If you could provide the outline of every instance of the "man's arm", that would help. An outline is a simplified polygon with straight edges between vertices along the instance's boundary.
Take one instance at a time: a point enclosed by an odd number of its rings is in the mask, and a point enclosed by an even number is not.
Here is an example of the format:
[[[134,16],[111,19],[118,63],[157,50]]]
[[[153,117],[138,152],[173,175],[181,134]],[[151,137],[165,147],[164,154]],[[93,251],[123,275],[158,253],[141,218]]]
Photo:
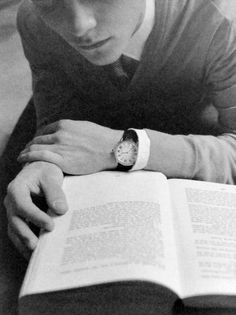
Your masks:
[[[151,152],[149,161],[147,167],[148,170],[158,170],[164,173],[168,177],[184,178],[232,184],[234,184],[236,180],[236,135],[233,133],[227,133],[217,137],[213,136],[190,135],[186,136],[182,135],[170,135],[151,130],[146,130],[151,140]]]
[[[44,162],[36,162],[26,166],[22,169],[13,181],[9,184],[5,201],[8,219],[8,232],[10,238],[21,253],[28,257],[31,250],[35,248],[37,242],[37,238],[28,225],[29,222],[37,226],[48,230],[52,229],[52,219],[34,203],[34,196],[40,196],[46,199],[47,206],[51,208],[55,213],[60,214],[65,212],[67,208],[66,201],[61,187],[63,176],[62,171],[55,165]],[[57,72],[53,72],[51,66],[57,66],[50,62],[54,59],[44,48],[40,46],[40,38],[37,26],[36,18],[29,9],[30,2],[26,2],[22,4],[18,13],[17,22],[23,45],[25,54],[29,62],[32,71],[33,83],[33,102],[45,102],[44,108],[49,109],[56,104],[68,104],[73,92],[68,89],[68,93],[64,96],[62,92],[67,83],[67,79],[65,75],[60,75],[58,66]],[[47,123],[47,121],[41,121],[42,125]],[[62,201],[59,203],[54,203],[57,201]],[[37,115],[41,114],[37,111]],[[46,118],[48,113],[45,113]],[[57,88],[54,89],[52,85]]]
[[[213,35],[208,51],[205,62],[204,77],[203,82],[209,99],[216,110],[218,115],[218,136],[210,135],[205,136],[201,135],[178,135],[174,136],[153,131],[148,131],[152,145],[151,147],[152,153],[149,160],[148,169],[156,168],[164,172],[167,176],[172,177],[190,178],[231,184],[235,184],[236,180],[236,23],[235,19],[229,20],[225,17]]]
[[[236,135],[228,133],[223,134],[217,137],[213,136],[187,135],[172,135],[152,130],[145,129],[151,141],[151,148],[149,160],[146,169],[149,170],[162,172],[168,177],[186,178],[234,184],[236,176]],[[65,120],[54,124],[45,129],[45,135],[36,137],[22,153],[19,157],[19,162],[35,161],[39,160],[46,161],[57,164],[63,171],[72,174],[86,174],[107,169],[115,169],[116,164],[112,149],[118,141],[122,134],[120,130],[114,130],[97,125],[90,122]]]

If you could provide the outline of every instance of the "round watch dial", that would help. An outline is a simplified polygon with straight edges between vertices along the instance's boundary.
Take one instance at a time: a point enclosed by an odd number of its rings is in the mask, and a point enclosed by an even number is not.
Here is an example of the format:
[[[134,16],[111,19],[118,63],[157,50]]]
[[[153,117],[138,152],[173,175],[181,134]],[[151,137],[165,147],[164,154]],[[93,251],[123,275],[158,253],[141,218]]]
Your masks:
[[[125,166],[130,166],[135,164],[137,156],[138,151],[137,144],[132,141],[130,141],[126,140],[128,141],[123,141],[117,146],[116,151],[116,158],[118,162],[119,163]]]

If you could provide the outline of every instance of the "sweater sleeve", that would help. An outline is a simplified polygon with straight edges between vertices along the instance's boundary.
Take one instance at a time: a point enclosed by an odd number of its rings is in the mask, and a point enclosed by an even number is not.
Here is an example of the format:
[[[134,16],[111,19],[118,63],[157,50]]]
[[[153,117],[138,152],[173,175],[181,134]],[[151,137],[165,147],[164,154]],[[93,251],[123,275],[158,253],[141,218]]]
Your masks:
[[[194,179],[232,184],[236,183],[236,28],[234,23],[225,19],[216,31],[211,42],[206,62],[205,75],[205,83],[209,92],[210,99],[218,114],[218,122],[219,128],[222,132],[218,136],[208,135],[171,135],[147,130],[151,139],[151,156],[147,168],[157,170],[163,172],[169,177],[177,177]]]
[[[35,14],[32,6],[29,1],[24,1],[20,7],[17,18],[17,24],[21,39],[25,55],[29,63],[32,76],[32,84],[34,105],[36,110],[37,120],[37,133],[40,133],[40,129],[51,122],[71,117],[72,115],[72,109],[71,102],[75,103],[75,94],[77,98],[78,92],[65,71],[60,61],[60,54],[63,54],[63,48],[59,46],[59,40]]]

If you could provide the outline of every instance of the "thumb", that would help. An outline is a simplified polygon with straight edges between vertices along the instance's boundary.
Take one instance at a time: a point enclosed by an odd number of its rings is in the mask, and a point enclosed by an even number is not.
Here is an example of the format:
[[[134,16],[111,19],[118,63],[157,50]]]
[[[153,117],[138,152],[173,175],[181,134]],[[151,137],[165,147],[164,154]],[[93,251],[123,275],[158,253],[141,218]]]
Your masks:
[[[48,176],[47,178],[42,185],[42,187],[48,206],[53,213],[60,215],[65,214],[68,209],[68,207],[65,195],[62,189],[62,181],[61,181],[54,177]]]

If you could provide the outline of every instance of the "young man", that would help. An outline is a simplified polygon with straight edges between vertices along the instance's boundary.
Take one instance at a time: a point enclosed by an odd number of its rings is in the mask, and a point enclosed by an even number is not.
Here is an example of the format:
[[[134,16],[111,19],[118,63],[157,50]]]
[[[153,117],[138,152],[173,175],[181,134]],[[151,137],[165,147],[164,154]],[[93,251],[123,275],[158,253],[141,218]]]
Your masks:
[[[50,208],[59,214],[66,212],[67,206],[61,188],[63,173],[76,174],[86,174],[108,169],[144,169],[163,172],[166,176],[196,179],[234,184],[236,176],[236,82],[236,9],[235,0],[52,0],[26,0],[19,9],[18,24],[25,53],[31,67],[33,79],[33,94],[37,117],[37,135],[18,158],[20,162],[29,162],[9,186],[5,203],[8,213],[10,237],[19,250],[24,253],[35,248],[38,239],[27,225],[29,221],[48,230],[53,228],[51,218],[39,209],[31,200],[31,194],[43,194]],[[117,144],[127,128],[136,128],[134,132],[126,131],[124,137],[132,138],[133,146],[121,152],[121,157],[113,153]],[[127,159],[130,165],[124,166]]]

